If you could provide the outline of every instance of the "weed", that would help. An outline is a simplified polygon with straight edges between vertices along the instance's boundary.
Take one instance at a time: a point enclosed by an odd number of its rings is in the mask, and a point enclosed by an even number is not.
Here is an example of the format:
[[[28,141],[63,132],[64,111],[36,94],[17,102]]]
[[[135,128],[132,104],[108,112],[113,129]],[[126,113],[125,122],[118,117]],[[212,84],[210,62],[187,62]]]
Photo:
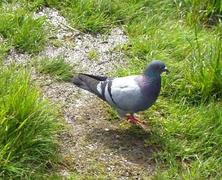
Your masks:
[[[50,42],[53,46],[57,48],[62,46],[62,41],[58,39],[51,39]]]
[[[89,60],[94,60],[94,61],[98,60],[98,52],[96,50],[92,50],[90,51],[89,51],[87,56]]]
[[[60,57],[58,57],[53,59],[45,58],[41,59],[36,61],[36,65],[37,69],[40,73],[48,74],[55,77],[55,78],[59,80],[68,81],[72,78],[73,74],[73,67],[69,64],[65,62],[64,58]]]

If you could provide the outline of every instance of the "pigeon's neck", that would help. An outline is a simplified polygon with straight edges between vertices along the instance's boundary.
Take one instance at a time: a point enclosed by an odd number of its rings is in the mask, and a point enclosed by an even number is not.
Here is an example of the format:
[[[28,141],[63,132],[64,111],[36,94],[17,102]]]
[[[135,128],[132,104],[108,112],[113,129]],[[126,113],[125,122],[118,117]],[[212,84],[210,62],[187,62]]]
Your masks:
[[[143,93],[151,95],[155,100],[156,98],[159,94],[161,86],[161,77],[160,75],[156,75],[150,76],[145,75],[144,78],[146,83],[144,83],[144,90],[145,92]]]
[[[144,71],[144,75],[149,78],[156,79],[156,78],[160,78],[160,73],[156,71],[149,68]]]
[[[149,84],[150,83],[160,82],[161,78],[160,74],[158,74],[154,72],[151,71],[151,72],[144,74],[144,77],[148,79],[149,80]]]

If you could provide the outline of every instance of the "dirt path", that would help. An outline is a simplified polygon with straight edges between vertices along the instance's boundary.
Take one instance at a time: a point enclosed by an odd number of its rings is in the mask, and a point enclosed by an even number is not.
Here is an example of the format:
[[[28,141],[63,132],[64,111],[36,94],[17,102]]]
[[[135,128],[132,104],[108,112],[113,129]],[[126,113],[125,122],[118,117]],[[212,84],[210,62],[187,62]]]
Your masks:
[[[76,88],[73,84],[57,82],[50,77],[41,75],[36,78],[41,87],[45,97],[49,98],[52,102],[61,106],[61,110],[67,123],[68,131],[63,133],[60,138],[61,148],[61,153],[64,159],[64,166],[61,166],[60,174],[67,177],[73,174],[81,174],[81,176],[91,176],[109,179],[145,179],[154,173],[154,164],[151,159],[151,149],[144,146],[144,138],[149,135],[141,130],[136,134],[132,132],[133,127],[122,121],[108,121],[109,116],[107,110],[109,107],[95,96],[85,91]],[[51,35],[60,45],[57,47],[51,44],[48,45],[44,51],[39,54],[39,56],[55,57],[59,56],[63,56],[67,61],[75,66],[76,71],[98,74],[107,74],[115,69],[117,65],[125,65],[124,58],[124,54],[112,50],[117,46],[127,42],[127,37],[120,28],[115,28],[107,35],[101,35],[93,36],[81,33],[70,28],[64,17],[60,16],[56,10],[46,8],[34,15],[39,16],[45,15],[54,28],[51,31]],[[29,59],[28,55],[22,54],[18,55],[12,51],[7,59],[10,60],[15,58],[19,61],[20,59],[24,60]],[[97,55],[97,60],[90,60],[89,54],[93,50]],[[120,125],[125,123],[124,128]]]

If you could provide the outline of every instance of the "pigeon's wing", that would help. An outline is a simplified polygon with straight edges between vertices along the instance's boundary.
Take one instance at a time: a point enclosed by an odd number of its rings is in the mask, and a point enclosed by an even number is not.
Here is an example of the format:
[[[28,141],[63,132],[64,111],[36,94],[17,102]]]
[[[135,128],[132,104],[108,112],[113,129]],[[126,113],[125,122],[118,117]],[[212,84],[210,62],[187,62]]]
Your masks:
[[[72,79],[72,82],[77,86],[92,93],[93,93],[98,96],[102,99],[105,100],[104,97],[104,92],[103,94],[100,90],[99,92],[97,87],[99,85],[97,84],[102,84],[102,88],[104,89],[106,84],[106,82],[108,79],[108,77],[104,76],[98,76],[87,74],[80,73]]]
[[[104,88],[102,88],[102,82],[96,87],[98,87],[98,91],[103,91],[104,93],[105,100],[111,105],[117,108],[118,109],[129,112],[133,112],[140,108],[140,104],[143,103],[143,96],[141,92],[141,89],[136,79],[139,76],[126,76],[128,77],[123,77],[117,78],[110,80],[106,80],[106,84]]]

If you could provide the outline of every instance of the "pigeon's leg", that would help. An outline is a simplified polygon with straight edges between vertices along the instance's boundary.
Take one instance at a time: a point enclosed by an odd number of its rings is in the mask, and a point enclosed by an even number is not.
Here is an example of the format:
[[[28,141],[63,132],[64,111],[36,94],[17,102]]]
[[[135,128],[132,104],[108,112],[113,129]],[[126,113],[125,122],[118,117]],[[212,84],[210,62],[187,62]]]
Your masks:
[[[131,114],[126,116],[128,121],[129,122],[135,124],[144,124],[144,122],[135,117],[135,116]]]

